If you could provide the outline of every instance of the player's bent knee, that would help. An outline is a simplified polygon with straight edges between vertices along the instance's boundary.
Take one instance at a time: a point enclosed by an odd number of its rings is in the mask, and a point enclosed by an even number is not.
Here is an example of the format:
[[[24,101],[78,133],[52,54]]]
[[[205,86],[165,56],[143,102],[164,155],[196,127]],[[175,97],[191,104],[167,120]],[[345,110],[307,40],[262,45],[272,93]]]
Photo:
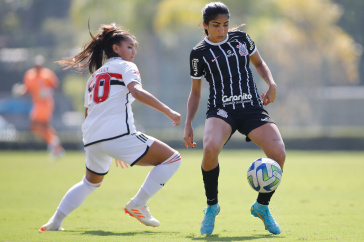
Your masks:
[[[204,154],[211,155],[218,155],[220,152],[222,148],[221,145],[214,142],[208,142],[204,143],[204,145],[203,150]]]
[[[286,155],[285,151],[280,151],[282,152],[276,152],[273,157],[269,157],[272,159],[276,161],[281,167],[281,168],[283,172],[283,167],[285,162],[286,156]]]
[[[283,151],[280,151],[278,155],[279,159],[282,163],[284,163],[286,158],[286,154],[285,150],[281,150]]]
[[[167,182],[176,172],[179,168],[181,164],[182,160],[181,156],[180,156],[179,152],[176,152],[168,159],[162,163],[160,165],[156,166],[156,170],[158,170],[162,171],[162,170],[164,171],[159,174],[159,179],[163,180],[163,184]]]

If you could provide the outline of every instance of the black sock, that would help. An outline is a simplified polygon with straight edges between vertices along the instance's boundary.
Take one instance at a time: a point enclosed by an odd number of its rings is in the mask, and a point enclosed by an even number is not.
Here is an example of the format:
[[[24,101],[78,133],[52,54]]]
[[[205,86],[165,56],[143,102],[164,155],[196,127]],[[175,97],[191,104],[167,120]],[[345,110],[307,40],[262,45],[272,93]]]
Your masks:
[[[258,195],[257,202],[262,205],[269,205],[270,200],[273,195],[275,191],[268,193],[259,193]]]
[[[219,164],[217,167],[212,170],[208,171],[204,171],[201,167],[202,172],[205,190],[206,198],[207,196],[207,204],[210,205],[214,205],[218,203],[218,186],[219,168]]]

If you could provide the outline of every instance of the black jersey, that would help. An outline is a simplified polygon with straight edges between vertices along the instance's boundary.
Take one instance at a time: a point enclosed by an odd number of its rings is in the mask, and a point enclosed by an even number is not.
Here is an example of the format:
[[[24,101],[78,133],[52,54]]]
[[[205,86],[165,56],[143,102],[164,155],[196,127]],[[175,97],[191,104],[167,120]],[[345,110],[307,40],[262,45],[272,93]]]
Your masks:
[[[254,54],[256,50],[256,46],[249,36],[244,32],[236,30],[228,33],[227,39],[219,43],[213,43],[206,38],[197,44],[192,50],[190,56],[190,74],[193,79],[200,79],[203,75],[209,83],[210,94],[208,101],[208,109],[218,107],[239,110],[252,107],[262,106],[252,74],[251,70],[249,66],[250,60],[250,55]]]

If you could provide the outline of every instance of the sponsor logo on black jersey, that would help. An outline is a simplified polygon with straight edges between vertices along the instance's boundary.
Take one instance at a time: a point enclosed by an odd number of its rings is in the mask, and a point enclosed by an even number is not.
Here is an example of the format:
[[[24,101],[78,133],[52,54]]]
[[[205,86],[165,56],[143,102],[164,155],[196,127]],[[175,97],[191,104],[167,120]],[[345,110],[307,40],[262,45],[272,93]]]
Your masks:
[[[240,95],[234,95],[230,96],[224,95],[222,98],[223,104],[225,105],[241,103],[246,101],[246,100],[250,101],[252,98],[252,96],[253,95],[244,93]]]
[[[250,44],[250,50],[252,51],[254,47],[254,43],[251,39],[249,35],[246,34],[246,37],[248,41]]]
[[[230,57],[235,56],[235,53],[230,50],[228,50],[227,53],[227,57]]]
[[[198,74],[198,65],[199,59],[195,58],[193,59],[192,60],[192,66],[194,73],[195,76],[199,75]]]

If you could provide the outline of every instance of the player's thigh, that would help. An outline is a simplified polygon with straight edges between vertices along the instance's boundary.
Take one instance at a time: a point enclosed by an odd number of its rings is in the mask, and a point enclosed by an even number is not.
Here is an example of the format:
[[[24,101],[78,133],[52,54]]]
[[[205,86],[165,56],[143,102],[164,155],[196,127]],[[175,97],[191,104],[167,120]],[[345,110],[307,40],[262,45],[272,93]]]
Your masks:
[[[248,134],[248,137],[264,151],[268,158],[274,159],[276,161],[280,164],[282,169],[284,164],[286,154],[285,153],[285,146],[281,135],[277,127],[274,123],[267,123],[253,130]]]
[[[204,151],[218,153],[220,152],[223,146],[229,139],[231,135],[232,129],[230,125],[226,122],[221,119],[213,117],[206,119],[205,124],[203,139],[203,145]]]
[[[35,105],[31,112],[30,117],[31,120],[36,122],[45,123],[49,123],[52,117],[53,109],[54,108],[48,105]]]
[[[205,125],[203,141],[203,150],[202,169],[205,171],[209,171],[217,167],[218,163],[218,156],[221,151],[223,146],[227,142],[231,135],[232,129],[230,125],[224,121],[218,118],[211,117],[206,120]]]
[[[36,121],[31,121],[30,127],[32,131],[38,133],[42,135],[46,135],[46,133],[49,129],[49,124],[47,123]]]
[[[116,159],[123,161],[131,166],[137,165],[146,166],[150,166],[157,165],[161,163],[171,157],[176,151],[161,141],[140,132],[124,136],[120,138],[108,141],[102,142],[102,148],[103,152]]]
[[[136,162],[135,165],[144,166],[155,166],[165,161],[169,158],[175,153],[178,152],[163,142],[157,139],[155,139],[153,143],[149,148],[145,155]]]

